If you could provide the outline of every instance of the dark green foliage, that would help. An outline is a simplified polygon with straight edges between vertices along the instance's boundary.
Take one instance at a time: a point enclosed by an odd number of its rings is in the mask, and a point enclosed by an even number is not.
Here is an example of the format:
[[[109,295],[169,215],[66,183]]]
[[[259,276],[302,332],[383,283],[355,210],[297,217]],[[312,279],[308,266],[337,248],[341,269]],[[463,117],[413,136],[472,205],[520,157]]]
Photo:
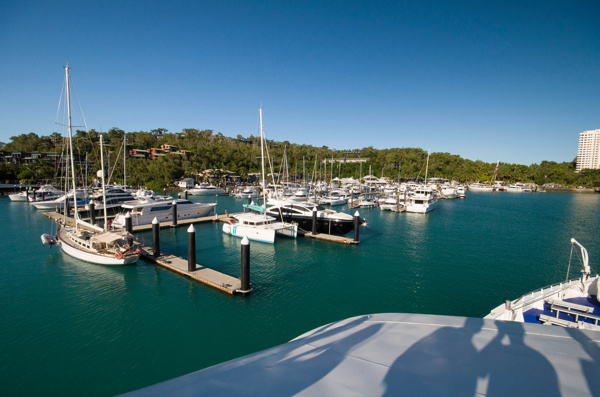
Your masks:
[[[127,163],[127,184],[134,186],[145,186],[161,189],[171,185],[175,179],[185,176],[191,176],[207,169],[222,169],[239,173],[244,180],[251,173],[260,172],[260,138],[256,136],[229,138],[209,130],[185,129],[180,133],[170,133],[162,127],[151,131],[125,132],[115,127],[103,134],[110,156],[110,167],[111,181],[123,182],[123,135],[127,136],[127,150],[158,148],[162,145],[171,145],[187,152],[187,156],[167,154],[154,160],[146,159],[130,159]],[[379,150],[372,148],[333,150],[325,146],[319,147],[282,142],[268,141],[269,154],[274,167],[274,172],[278,174],[286,148],[290,176],[302,180],[303,158],[308,181],[315,174],[325,177],[323,159],[357,157],[369,159],[362,166],[358,163],[334,163],[333,177],[358,177],[368,175],[370,166],[372,175],[389,178],[390,180],[424,178],[427,152],[417,148],[395,148]],[[560,163],[545,160],[540,164],[524,165],[500,163],[497,179],[507,182],[534,182],[540,185],[548,183],[589,186],[600,185],[600,170],[585,170],[580,173],[575,173],[575,161]],[[428,176],[465,182],[476,181],[488,181],[492,179],[497,164],[469,160],[449,153],[437,152],[430,155]],[[41,137],[33,133],[11,137],[11,142],[3,146],[5,150],[32,152],[43,152],[62,151],[62,146],[56,144],[60,137],[57,133]],[[74,142],[76,155],[84,158],[87,152],[92,171],[100,169],[98,140],[100,132],[92,131],[76,131]],[[47,167],[28,165],[4,165],[0,170],[0,177],[7,179],[16,178],[30,180],[53,178]],[[331,164],[327,163],[326,173],[328,179],[331,175]],[[315,173],[315,156],[318,160]]]

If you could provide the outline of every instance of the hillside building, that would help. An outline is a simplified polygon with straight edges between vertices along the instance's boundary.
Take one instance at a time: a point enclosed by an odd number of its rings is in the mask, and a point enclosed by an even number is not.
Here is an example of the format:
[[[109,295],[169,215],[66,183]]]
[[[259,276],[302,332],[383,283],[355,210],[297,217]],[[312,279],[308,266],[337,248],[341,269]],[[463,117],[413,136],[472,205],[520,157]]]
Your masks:
[[[580,133],[579,140],[579,145],[577,159],[576,172],[579,172],[584,169],[600,169],[600,129],[595,130],[591,130]]]

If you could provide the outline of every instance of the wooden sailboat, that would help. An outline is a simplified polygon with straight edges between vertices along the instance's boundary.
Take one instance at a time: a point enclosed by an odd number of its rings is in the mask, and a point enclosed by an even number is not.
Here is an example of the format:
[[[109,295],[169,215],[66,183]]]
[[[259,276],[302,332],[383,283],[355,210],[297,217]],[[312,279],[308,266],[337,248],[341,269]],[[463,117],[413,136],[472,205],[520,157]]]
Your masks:
[[[66,254],[84,261],[98,264],[111,265],[124,265],[136,263],[140,255],[140,250],[134,244],[134,237],[126,232],[113,232],[106,229],[107,222],[106,211],[104,213],[104,229],[80,220],[78,211],[74,211],[74,226],[66,214],[62,222],[58,224],[55,236],[46,234],[41,237],[43,243],[50,245],[59,245]],[[66,99],[68,123],[68,132],[71,168],[72,188],[76,192],[73,152],[70,103],[69,74],[69,67],[66,65]],[[105,194],[105,180],[102,136],[100,136],[103,196]]]

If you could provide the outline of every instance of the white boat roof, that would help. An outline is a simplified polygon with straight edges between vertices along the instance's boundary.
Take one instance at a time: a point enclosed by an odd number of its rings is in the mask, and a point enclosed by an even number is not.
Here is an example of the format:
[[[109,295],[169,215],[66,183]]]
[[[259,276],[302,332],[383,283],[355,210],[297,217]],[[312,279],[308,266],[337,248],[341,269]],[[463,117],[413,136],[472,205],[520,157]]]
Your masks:
[[[393,313],[358,316],[320,327],[284,344],[127,394],[133,396],[259,395],[356,396],[403,395],[412,396],[561,395],[577,396],[598,395],[600,391],[600,336],[597,332],[534,324],[461,317]]]
[[[265,215],[266,214],[259,214],[247,212],[241,214],[233,215],[232,217],[239,220],[241,223],[241,221],[248,222],[258,222],[273,221],[277,219],[273,217]]]

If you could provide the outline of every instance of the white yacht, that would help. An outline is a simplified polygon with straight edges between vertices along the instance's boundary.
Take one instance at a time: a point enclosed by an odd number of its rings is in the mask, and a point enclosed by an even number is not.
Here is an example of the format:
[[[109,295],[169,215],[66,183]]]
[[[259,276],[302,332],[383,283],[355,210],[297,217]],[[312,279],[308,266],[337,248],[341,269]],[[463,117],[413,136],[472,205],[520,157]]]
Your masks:
[[[121,212],[117,214],[112,223],[113,228],[125,228],[125,218],[128,212],[131,216],[133,226],[150,224],[155,217],[161,222],[169,221],[173,221],[173,202],[177,203],[177,220],[196,218],[207,216],[213,210],[217,203],[195,203],[185,199],[163,200],[156,200],[149,198],[143,198],[141,199],[124,202],[121,207]]]
[[[14,202],[27,202],[29,193],[28,191],[21,191],[21,192],[9,194],[9,199]]]
[[[211,185],[207,183],[200,183],[202,184],[197,184],[192,188],[188,190],[188,194],[193,195],[214,195],[212,196],[221,195],[225,195],[228,193],[221,188],[217,186]]]
[[[430,187],[426,186],[418,186],[407,198],[405,202],[406,210],[407,212],[418,213],[427,213],[431,211],[435,208],[436,199],[433,191]]]
[[[257,198],[259,194],[259,190],[252,186],[244,186],[244,187],[239,190],[239,191],[235,193],[235,197],[238,198]]]
[[[483,184],[478,182],[477,183],[473,183],[468,185],[468,189],[471,191],[476,192],[490,192],[494,191],[494,189],[492,185]]]
[[[270,200],[267,204],[266,213],[284,222],[297,223],[300,228],[306,231],[312,231],[312,222],[313,210],[316,209],[317,215],[317,233],[322,233],[340,235],[344,235],[353,230],[354,230],[354,218],[352,215],[328,209],[316,204],[307,202],[288,201]],[[358,224],[364,224],[365,220],[361,218]]]
[[[341,196],[339,191],[332,191],[330,195],[323,197],[319,200],[319,204],[324,205],[328,205],[335,206],[347,204],[347,200],[346,198]]]
[[[457,187],[450,185],[443,185],[441,189],[441,198],[448,199],[454,199],[458,197],[457,188]]]
[[[308,201],[309,195],[309,191],[307,188],[303,187],[299,187],[290,198],[291,200],[295,201],[304,202]]]
[[[75,200],[72,198],[74,197],[73,190],[71,190],[65,195],[63,195],[53,200],[47,200],[35,202],[30,203],[37,209],[40,210],[48,210],[63,209],[66,201],[69,200],[69,207],[73,209]],[[83,189],[76,189],[77,206],[82,206],[86,204],[85,198],[86,194]]]
[[[64,191],[62,191],[51,185],[45,184],[47,185],[42,185],[39,189],[32,193],[28,197],[28,201],[33,202],[50,200],[54,200],[64,195]]]

